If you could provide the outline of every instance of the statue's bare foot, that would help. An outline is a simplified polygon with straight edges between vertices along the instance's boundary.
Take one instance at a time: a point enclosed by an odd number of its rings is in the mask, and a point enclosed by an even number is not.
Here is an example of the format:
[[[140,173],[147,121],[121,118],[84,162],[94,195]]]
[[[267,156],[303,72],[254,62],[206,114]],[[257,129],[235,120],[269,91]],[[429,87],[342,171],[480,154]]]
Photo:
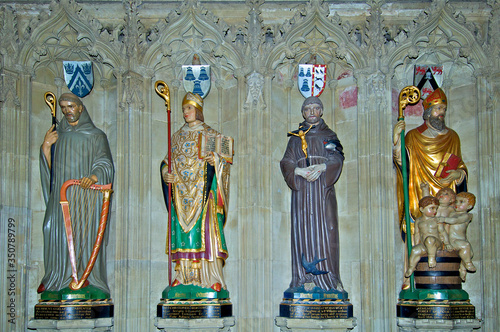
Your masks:
[[[310,291],[314,289],[316,285],[312,282],[308,282],[310,283],[304,283],[304,288],[306,291]]]
[[[476,270],[476,269],[472,262],[467,262],[469,263],[465,263],[465,268],[466,266],[467,271],[471,272],[475,272]]]
[[[437,263],[436,264],[436,260],[434,256],[429,256],[428,259],[428,265],[431,269],[432,268],[436,267]]]
[[[462,282],[465,282],[466,280],[467,271],[464,267],[462,270],[462,267],[459,271],[460,279],[461,277]]]

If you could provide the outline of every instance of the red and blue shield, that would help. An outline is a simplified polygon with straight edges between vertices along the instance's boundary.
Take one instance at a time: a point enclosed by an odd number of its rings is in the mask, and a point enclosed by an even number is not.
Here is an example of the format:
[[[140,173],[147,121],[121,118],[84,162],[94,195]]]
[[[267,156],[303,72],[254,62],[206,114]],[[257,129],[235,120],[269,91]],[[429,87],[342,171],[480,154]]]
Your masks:
[[[313,96],[318,97],[321,95],[324,90],[326,83],[326,75],[327,65],[299,64],[298,83],[298,88],[302,95],[306,98]]]

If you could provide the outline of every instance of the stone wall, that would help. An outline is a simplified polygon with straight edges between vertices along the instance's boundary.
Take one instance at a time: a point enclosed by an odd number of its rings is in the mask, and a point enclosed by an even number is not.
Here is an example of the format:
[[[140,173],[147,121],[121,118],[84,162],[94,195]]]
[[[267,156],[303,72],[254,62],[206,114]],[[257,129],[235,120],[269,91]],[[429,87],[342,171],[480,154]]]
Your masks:
[[[500,1],[324,1],[137,1],[0,1],[0,89],[1,203],[0,293],[1,303],[0,330],[24,332],[38,298],[36,289],[43,275],[42,226],[44,207],[39,178],[39,146],[52,121],[42,97],[47,90],[59,95],[67,90],[63,78],[62,60],[88,60],[93,61],[95,89],[83,99],[96,125],[108,134],[116,169],[108,248],[108,277],[115,306],[114,331],[153,331],[157,304],[167,281],[167,258],[165,254],[166,218],[158,167],[167,152],[167,127],[164,103],[154,92],[154,81],[165,80],[171,90],[173,131],[183,123],[180,111],[183,92],[181,68],[197,54],[203,64],[212,65],[212,90],[205,100],[205,122],[234,139],[236,152],[232,169],[229,217],[225,230],[230,254],[225,270],[238,331],[278,331],[274,324],[283,292],[290,282],[290,194],[278,167],[287,143],[286,131],[296,128],[301,119],[300,108],[303,99],[297,87],[298,64],[314,61],[328,65],[327,86],[321,97],[325,107],[324,118],[343,143],[346,158],[343,173],[336,187],[339,206],[341,243],[341,277],[353,303],[359,331],[396,331],[396,302],[403,279],[404,250],[396,215],[395,173],[392,161],[392,128],[397,119],[397,93],[412,82],[414,64],[444,65],[443,85],[449,101],[447,124],[461,136],[463,156],[469,170],[469,188],[478,198],[469,232],[478,272],[469,275],[465,287],[487,332],[499,325],[499,240],[496,230],[499,221],[500,149],[498,145],[500,78]],[[9,266],[7,242],[15,230],[15,264]],[[419,125],[422,120],[418,110],[406,116],[408,130]],[[11,303],[15,304],[15,317],[9,316]]]

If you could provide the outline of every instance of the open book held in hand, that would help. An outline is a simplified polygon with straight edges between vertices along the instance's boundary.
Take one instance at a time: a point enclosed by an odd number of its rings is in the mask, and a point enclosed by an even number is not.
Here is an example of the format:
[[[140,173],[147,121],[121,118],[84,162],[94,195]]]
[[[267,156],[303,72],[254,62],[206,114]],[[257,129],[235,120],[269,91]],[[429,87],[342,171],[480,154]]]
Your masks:
[[[199,146],[199,158],[202,159],[210,152],[216,152],[228,162],[232,164],[233,157],[234,153],[233,146],[234,142],[233,138],[229,136],[225,136],[221,134],[211,135],[204,132],[200,133],[198,142]]]

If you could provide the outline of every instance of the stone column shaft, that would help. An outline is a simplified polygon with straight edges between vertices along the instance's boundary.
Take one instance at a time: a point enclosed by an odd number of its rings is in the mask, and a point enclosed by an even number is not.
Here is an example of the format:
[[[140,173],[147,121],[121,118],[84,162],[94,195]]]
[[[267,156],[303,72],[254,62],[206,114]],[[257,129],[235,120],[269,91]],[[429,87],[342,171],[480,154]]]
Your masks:
[[[482,258],[482,276],[483,303],[474,305],[481,305],[482,318],[484,322],[485,331],[494,331],[500,324],[500,318],[498,314],[500,307],[497,300],[500,289],[500,282],[498,276],[500,270],[498,265],[500,245],[498,236],[500,216],[498,203],[499,191],[498,164],[500,160],[500,151],[497,143],[500,138],[498,134],[499,122],[499,117],[494,114],[499,112],[498,96],[494,96],[494,85],[482,76],[476,78],[476,95],[478,133],[477,137],[478,155],[478,176],[477,174],[479,193],[474,193],[477,197],[475,210],[477,211],[481,228],[481,247],[477,250],[482,252],[477,256]]]
[[[358,149],[357,153],[358,167],[359,220],[361,233],[359,238],[361,267],[361,308],[354,309],[361,311],[362,315],[359,320],[361,330],[384,331],[391,331],[395,317],[395,308],[397,297],[394,287],[395,279],[395,254],[394,249],[395,233],[394,210],[390,209],[396,205],[389,203],[395,199],[394,189],[392,157],[391,98],[389,85],[385,76],[381,74],[375,74],[368,76],[358,73],[356,77],[358,85]]]
[[[115,294],[111,294],[115,304],[115,330],[120,331],[148,331],[153,329],[153,322],[150,318],[150,314],[158,300],[143,301],[149,297],[152,279],[158,279],[157,275],[151,275],[151,225],[150,220],[151,204],[152,166],[151,145],[152,141],[150,100],[145,100],[144,96],[151,96],[152,81],[132,72],[128,72],[118,77],[118,94],[121,100],[117,116],[117,156],[115,156],[115,201],[117,213],[116,221],[118,225],[116,235]],[[168,282],[166,272],[163,280]]]
[[[26,329],[28,318],[27,313],[31,311],[27,304],[27,300],[30,290],[28,279],[32,220],[32,212],[30,206],[31,199],[30,126],[31,98],[18,99],[18,96],[31,96],[31,77],[4,69],[1,74],[2,86],[0,105],[0,123],[2,127],[0,134],[1,158],[0,179],[0,244],[0,259],[2,263],[0,267],[0,294],[2,309],[2,314],[0,318],[0,326],[8,327],[6,331],[20,331]]]

